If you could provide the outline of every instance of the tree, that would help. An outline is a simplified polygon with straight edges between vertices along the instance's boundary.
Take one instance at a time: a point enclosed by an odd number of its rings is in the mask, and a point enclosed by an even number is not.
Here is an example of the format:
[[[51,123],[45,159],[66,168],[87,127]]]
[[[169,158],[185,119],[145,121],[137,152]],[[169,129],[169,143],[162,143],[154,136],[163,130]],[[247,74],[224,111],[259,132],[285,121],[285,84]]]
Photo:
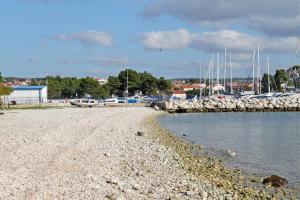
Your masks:
[[[276,71],[276,72],[274,76],[275,81],[277,90],[281,92],[283,92],[283,89],[282,84],[283,84],[287,83],[288,79],[288,75],[286,71],[287,70],[281,69],[277,70]]]
[[[4,82],[3,81],[3,78],[1,72],[0,73],[0,83]]]
[[[119,78],[117,77],[111,76],[108,78],[108,82],[107,84],[109,91],[112,96],[112,94],[115,95],[122,95],[120,91],[121,91],[120,89],[121,83]]]
[[[134,92],[140,89],[140,76],[138,72],[134,70],[128,69],[128,90],[129,95],[134,95]],[[120,90],[125,94],[125,93],[127,89],[127,70],[123,70],[125,71],[121,71],[118,76],[119,79],[121,84],[120,86]]]
[[[47,77],[48,87],[48,95],[50,99],[62,98],[60,97],[62,97],[62,91],[61,78],[59,76],[55,77],[51,77],[49,76]]]
[[[295,88],[298,88],[300,79],[300,66],[298,65],[294,65],[294,66],[288,69],[287,72],[290,76],[289,79],[290,77],[293,81],[293,85],[294,83]]]
[[[262,80],[261,81],[262,87],[262,91],[263,93],[267,93],[268,91],[269,84],[268,81],[268,74],[263,74]],[[273,76],[269,74],[270,87],[270,91],[274,91],[276,89],[276,85],[275,80]]]
[[[139,90],[142,91],[143,94],[148,95],[156,95],[158,90],[157,81],[157,79],[151,74],[145,71],[146,72],[140,73],[140,85]]]
[[[195,84],[195,83],[199,83],[199,79],[193,78],[189,80],[188,83]]]
[[[76,79],[78,78],[74,78],[66,77],[68,78],[63,78],[61,82],[62,88],[62,97],[65,98],[69,98],[76,97],[77,91],[79,90],[80,80]]]
[[[172,93],[172,85],[171,81],[167,80],[162,77],[161,76],[158,80],[157,87],[158,85],[158,89],[162,94],[166,94],[168,95]]]
[[[97,81],[92,78],[88,77],[86,78],[82,78],[80,81],[79,88],[78,93],[79,91],[80,96],[89,95],[90,95],[94,98],[103,98],[109,96],[109,92],[108,89],[101,85],[99,85],[98,81]]]
[[[8,95],[12,92],[12,88],[10,87],[5,86],[1,81],[0,84],[0,105],[4,106],[3,99],[2,101],[2,96],[7,95]]]

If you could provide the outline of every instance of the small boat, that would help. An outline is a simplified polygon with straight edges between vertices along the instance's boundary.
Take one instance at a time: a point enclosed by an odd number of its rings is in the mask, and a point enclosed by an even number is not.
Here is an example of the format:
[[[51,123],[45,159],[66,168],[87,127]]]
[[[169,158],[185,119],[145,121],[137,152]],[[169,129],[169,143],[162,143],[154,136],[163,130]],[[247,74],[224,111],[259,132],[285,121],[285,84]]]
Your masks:
[[[74,106],[83,107],[90,107],[97,106],[98,104],[98,100],[92,99],[72,99],[74,100],[69,100],[70,104]]]

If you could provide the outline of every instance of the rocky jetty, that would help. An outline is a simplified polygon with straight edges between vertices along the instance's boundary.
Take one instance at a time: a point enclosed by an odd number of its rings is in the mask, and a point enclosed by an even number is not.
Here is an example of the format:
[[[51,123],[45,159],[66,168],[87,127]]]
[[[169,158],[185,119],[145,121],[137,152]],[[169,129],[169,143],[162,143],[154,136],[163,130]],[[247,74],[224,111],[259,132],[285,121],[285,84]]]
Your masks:
[[[285,97],[266,99],[259,99],[255,98],[249,99],[224,98],[212,97],[208,97],[203,99],[190,101],[188,100],[170,100],[163,103],[162,109],[172,113],[173,112],[179,112],[177,113],[184,112],[259,112],[282,111],[300,111],[300,96],[291,96],[289,97]]]

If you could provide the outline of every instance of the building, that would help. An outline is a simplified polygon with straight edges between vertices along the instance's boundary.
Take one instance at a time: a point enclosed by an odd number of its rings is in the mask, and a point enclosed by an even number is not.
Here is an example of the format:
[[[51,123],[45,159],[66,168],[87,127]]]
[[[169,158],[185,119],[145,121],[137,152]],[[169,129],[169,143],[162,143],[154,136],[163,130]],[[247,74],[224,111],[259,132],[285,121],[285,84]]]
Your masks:
[[[186,92],[181,90],[174,90],[172,96],[173,97],[179,98],[182,99],[186,99],[187,95],[186,97]]]
[[[93,78],[97,81],[98,81],[99,84],[102,85],[106,84],[108,81],[108,79],[104,78],[100,78],[96,77],[98,78]]]
[[[11,104],[32,104],[47,103],[48,95],[48,91],[47,86],[25,86],[19,85],[21,86],[12,86],[13,91],[10,95],[6,96],[5,97],[5,101]]]

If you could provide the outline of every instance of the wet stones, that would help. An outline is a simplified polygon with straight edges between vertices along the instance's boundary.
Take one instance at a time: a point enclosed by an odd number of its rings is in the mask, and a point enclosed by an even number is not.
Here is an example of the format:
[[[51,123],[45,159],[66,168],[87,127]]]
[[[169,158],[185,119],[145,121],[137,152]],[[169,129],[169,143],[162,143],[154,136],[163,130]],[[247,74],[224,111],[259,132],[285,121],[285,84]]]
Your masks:
[[[144,136],[146,134],[144,132],[138,131],[137,134],[137,136]]]
[[[288,181],[286,179],[276,175],[273,175],[269,177],[263,179],[263,184],[266,185],[273,187],[278,187],[276,188],[284,186],[288,184]]]

